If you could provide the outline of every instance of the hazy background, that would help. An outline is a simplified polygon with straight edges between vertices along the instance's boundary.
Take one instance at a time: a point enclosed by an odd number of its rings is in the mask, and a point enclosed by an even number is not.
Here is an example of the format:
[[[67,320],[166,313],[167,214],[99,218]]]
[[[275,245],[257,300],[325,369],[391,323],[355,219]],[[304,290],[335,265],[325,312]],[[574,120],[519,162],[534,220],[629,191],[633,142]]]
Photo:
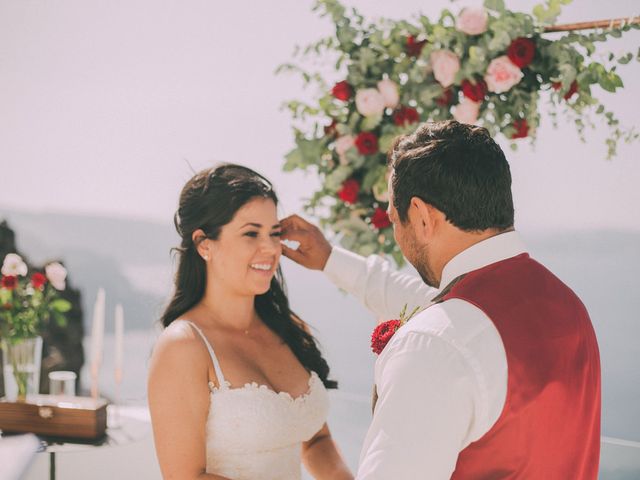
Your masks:
[[[282,215],[301,211],[303,200],[317,187],[317,179],[300,173],[281,173],[284,154],[293,147],[290,118],[279,106],[287,99],[309,96],[296,77],[273,75],[278,64],[289,61],[295,45],[304,45],[332,32],[332,24],[311,12],[312,1],[239,2],[201,1],[84,1],[0,0],[0,219],[7,218],[17,233],[18,246],[34,263],[59,256],[68,264],[73,284],[83,290],[85,312],[90,312],[98,286],[107,288],[107,317],[112,320],[115,301],[123,302],[128,330],[123,398],[130,402],[145,402],[146,363],[156,332],[150,329],[170,291],[172,266],[169,248],[179,242],[171,223],[180,189],[193,171],[220,161],[238,162],[259,170],[273,181],[282,201]],[[604,126],[588,131],[588,143],[581,143],[572,125],[561,122],[556,130],[544,113],[535,148],[522,140],[516,153],[503,143],[512,168],[517,224],[534,253],[582,296],[591,313],[600,342],[603,370],[603,435],[640,442],[640,301],[636,279],[640,263],[640,168],[638,144],[620,145],[618,157],[607,162]],[[341,389],[333,404],[333,427],[353,466],[369,416],[368,402],[374,357],[367,346],[373,318],[351,299],[337,291],[321,274],[305,271],[284,260],[293,307],[315,327]],[[346,1],[369,17],[407,18],[420,10],[434,19],[444,7],[454,11],[473,3],[407,0],[392,2]],[[627,126],[640,125],[638,109],[640,66],[634,63],[619,68],[626,88],[614,95],[603,92],[599,97]],[[606,2],[578,1],[565,8],[560,23],[638,15],[637,1],[615,0]],[[619,40],[609,42],[599,52],[638,51],[640,32],[630,32]],[[102,383],[105,394],[113,393],[111,346],[107,343]],[[506,2],[510,8],[529,12],[535,1]]]

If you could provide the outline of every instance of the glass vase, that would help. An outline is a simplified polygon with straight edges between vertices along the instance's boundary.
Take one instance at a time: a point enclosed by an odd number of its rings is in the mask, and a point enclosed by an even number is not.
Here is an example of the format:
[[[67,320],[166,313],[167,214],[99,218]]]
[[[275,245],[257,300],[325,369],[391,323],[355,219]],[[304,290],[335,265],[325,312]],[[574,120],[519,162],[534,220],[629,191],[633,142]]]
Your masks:
[[[4,339],[0,342],[3,355],[4,388],[6,400],[22,402],[26,401],[27,395],[35,394],[39,393],[39,389],[42,349],[42,337],[37,337],[8,341]]]

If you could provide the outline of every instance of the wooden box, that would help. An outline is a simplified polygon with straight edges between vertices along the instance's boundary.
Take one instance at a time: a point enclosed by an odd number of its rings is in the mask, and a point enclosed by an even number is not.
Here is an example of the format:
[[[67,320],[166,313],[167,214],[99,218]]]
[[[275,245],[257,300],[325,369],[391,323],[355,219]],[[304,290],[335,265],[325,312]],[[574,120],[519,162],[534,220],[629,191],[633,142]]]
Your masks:
[[[107,416],[107,401],[103,399],[95,400],[89,397],[63,397],[51,395],[34,395],[27,397],[27,402],[9,402],[4,399],[0,400],[0,429],[4,432],[28,432],[47,436],[93,440],[104,436],[106,430]]]

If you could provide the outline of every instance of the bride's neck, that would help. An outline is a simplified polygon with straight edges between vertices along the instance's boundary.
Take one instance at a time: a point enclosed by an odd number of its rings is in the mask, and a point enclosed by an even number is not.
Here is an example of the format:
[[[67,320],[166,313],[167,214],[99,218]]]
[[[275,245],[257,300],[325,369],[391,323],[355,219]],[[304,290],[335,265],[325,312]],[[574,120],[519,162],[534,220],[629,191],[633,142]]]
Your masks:
[[[246,330],[250,328],[257,319],[257,315],[254,304],[255,296],[248,296],[235,294],[226,290],[208,285],[204,295],[199,305],[202,310],[203,315],[209,320],[207,321],[217,326],[234,330]]]

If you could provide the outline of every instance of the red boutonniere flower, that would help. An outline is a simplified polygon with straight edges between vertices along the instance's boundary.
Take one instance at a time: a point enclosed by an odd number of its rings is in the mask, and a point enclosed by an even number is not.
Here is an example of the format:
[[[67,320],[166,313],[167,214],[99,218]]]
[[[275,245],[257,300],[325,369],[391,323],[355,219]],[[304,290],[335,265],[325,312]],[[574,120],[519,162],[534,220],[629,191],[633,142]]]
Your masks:
[[[396,332],[396,331],[416,314],[421,307],[417,307],[407,316],[405,315],[407,306],[406,303],[400,314],[400,318],[386,321],[379,324],[373,331],[371,339],[371,347],[373,352],[378,355],[380,354]]]

